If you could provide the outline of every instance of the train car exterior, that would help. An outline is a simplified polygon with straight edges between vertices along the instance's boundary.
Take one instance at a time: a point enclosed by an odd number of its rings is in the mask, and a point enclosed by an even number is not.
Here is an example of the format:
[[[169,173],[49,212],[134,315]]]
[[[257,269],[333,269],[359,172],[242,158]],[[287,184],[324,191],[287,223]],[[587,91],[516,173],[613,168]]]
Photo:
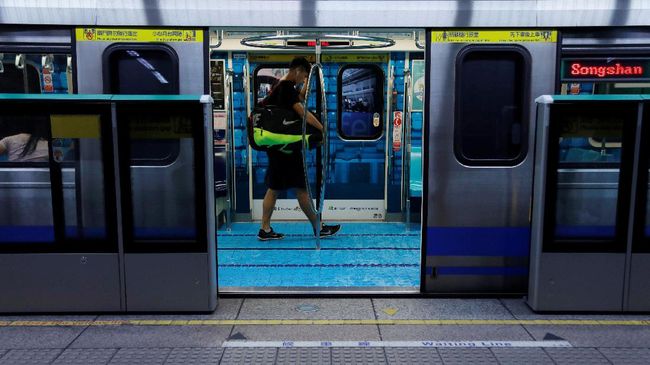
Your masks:
[[[264,154],[249,149],[245,128],[248,114],[286,71],[286,65],[296,55],[322,63],[326,103],[319,103],[313,90],[312,109],[328,110],[330,147],[328,188],[323,218],[342,221],[421,222],[420,292],[440,294],[525,293],[527,287],[536,113],[534,100],[538,95],[558,93],[640,93],[650,88],[646,67],[650,67],[650,5],[641,1],[588,3],[579,1],[291,1],[205,2],[195,1],[139,3],[131,7],[90,6],[81,1],[54,1],[45,8],[39,3],[0,1],[0,50],[4,71],[1,92],[151,94],[212,94],[214,101],[216,152],[227,193],[217,193],[217,209],[236,221],[260,220],[267,160]],[[590,131],[576,131],[576,135],[561,141],[565,159],[558,177],[563,198],[562,221],[568,235],[605,227],[615,216],[616,206],[593,206],[588,196],[614,194],[620,173],[609,165],[620,153],[620,141],[595,135]],[[180,234],[197,219],[183,210],[184,202],[194,198],[185,176],[192,173],[191,143],[156,139],[142,145],[130,168],[133,187],[141,200],[132,209],[143,232],[162,224],[177,228],[168,234]],[[0,199],[19,208],[19,215],[0,212],[0,226],[20,225],[24,221],[46,221],[48,217],[28,214],[34,202],[41,199],[49,177],[36,166],[19,166],[0,160]],[[290,220],[302,217],[292,196],[286,195],[278,203],[277,217]],[[253,47],[244,43],[246,38],[268,35],[294,35],[296,40]],[[379,48],[354,49],[354,36],[384,38],[394,42]],[[85,196],[65,195],[70,204],[91,204],[100,195],[83,188]],[[94,187],[99,179],[82,167],[78,182]],[[333,46],[341,35],[349,48]],[[308,170],[315,175],[317,161],[313,157]],[[183,194],[165,194],[171,188]],[[0,138],[12,133],[6,128]]]

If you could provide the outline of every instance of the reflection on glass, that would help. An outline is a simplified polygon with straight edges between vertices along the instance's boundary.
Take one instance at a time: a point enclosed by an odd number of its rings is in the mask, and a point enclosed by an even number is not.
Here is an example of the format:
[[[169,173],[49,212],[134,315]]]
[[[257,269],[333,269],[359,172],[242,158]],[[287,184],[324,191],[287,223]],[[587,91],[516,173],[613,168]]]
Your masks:
[[[256,104],[259,104],[264,98],[268,96],[273,88],[278,83],[281,78],[289,72],[289,68],[260,68],[256,74],[256,81],[257,89]]]
[[[0,157],[0,161],[5,161],[18,163],[25,162],[48,162],[49,156],[49,147],[48,143],[49,133],[49,124],[45,118],[30,117],[0,117]]]
[[[50,177],[49,168],[42,163],[48,161],[49,157],[48,147],[49,131],[49,124],[46,116],[33,116],[1,115],[0,120],[0,242],[28,242],[41,243],[54,241],[54,234],[52,214]]]
[[[341,94],[340,107],[342,111],[341,115],[340,130],[344,138],[351,138],[355,139],[364,138],[377,138],[381,131],[381,113],[382,109],[380,84],[379,79],[378,70],[366,67],[350,67],[343,70],[341,78]]]
[[[178,87],[175,75],[175,61],[169,53],[165,51],[156,49],[144,50],[124,50],[120,49],[112,52],[109,57],[109,61],[111,69],[111,92],[118,94],[174,94],[178,93]]]
[[[645,231],[645,235],[646,237],[650,237],[650,170],[648,173],[648,191],[646,197],[646,212]]]
[[[53,159],[61,171],[63,194],[63,203],[65,226],[65,236],[69,239],[105,239],[107,234],[106,227],[103,162],[100,126],[100,117],[96,115],[51,115],[52,131],[52,149]]]
[[[196,225],[195,208],[196,204],[194,172],[194,145],[191,121],[188,117],[172,115],[165,116],[155,115],[129,115],[131,146],[131,188],[132,192],[133,236],[136,240],[192,240],[196,238]],[[174,156],[173,160],[166,161],[164,165],[156,164],[149,166],[144,166],[133,159],[145,146],[157,146],[158,155]],[[169,150],[177,147],[176,151]]]
[[[561,117],[558,162],[558,176],[555,235],[557,239],[585,238],[600,239],[612,239],[615,235],[618,189],[618,182],[623,131],[623,117],[614,112],[596,110],[589,112],[583,110]],[[566,163],[589,163],[592,162],[608,162],[608,169],[596,172],[590,171],[578,164],[567,170]]]
[[[578,116],[564,123],[560,140],[560,163],[601,163],[605,162],[616,163],[620,163],[622,140],[622,118],[618,118],[610,119],[605,122],[597,117],[587,117],[583,118]]]

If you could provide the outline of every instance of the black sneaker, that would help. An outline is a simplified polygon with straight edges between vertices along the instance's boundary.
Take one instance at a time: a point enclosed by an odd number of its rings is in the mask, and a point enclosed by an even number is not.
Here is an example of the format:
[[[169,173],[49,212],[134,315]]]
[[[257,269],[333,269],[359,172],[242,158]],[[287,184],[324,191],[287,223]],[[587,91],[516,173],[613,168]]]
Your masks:
[[[276,233],[271,227],[269,232],[265,232],[264,230],[260,229],[257,236],[258,240],[264,241],[271,240],[279,240],[284,238],[284,234],[278,233]]]
[[[320,238],[323,238],[335,235],[340,229],[342,227],[339,225],[323,225],[320,231]]]

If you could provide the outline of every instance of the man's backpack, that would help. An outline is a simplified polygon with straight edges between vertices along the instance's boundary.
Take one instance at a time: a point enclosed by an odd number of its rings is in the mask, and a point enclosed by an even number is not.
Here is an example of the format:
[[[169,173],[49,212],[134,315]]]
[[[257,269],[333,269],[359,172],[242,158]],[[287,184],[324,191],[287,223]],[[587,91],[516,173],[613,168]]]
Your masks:
[[[247,131],[249,142],[252,148],[259,151],[269,151],[274,150],[286,153],[288,154],[299,151],[303,148],[302,139],[302,126],[303,120],[295,111],[270,105],[255,107],[248,119],[247,127]],[[314,148],[322,142],[322,133],[310,125],[307,125],[306,136],[309,148]]]

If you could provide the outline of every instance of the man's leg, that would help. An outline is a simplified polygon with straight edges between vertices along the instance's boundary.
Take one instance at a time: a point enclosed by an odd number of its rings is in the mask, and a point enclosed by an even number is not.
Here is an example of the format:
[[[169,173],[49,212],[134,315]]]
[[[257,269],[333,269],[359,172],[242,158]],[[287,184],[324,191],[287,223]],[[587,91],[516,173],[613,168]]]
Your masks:
[[[307,189],[296,188],[295,193],[299,204],[302,210],[307,217],[310,222],[311,223],[315,233],[320,231],[320,227],[317,226],[317,217],[311,209],[309,199],[309,195],[306,190]]]
[[[261,229],[265,231],[270,231],[270,224],[271,218],[276,202],[278,196],[278,192],[272,189],[268,189],[263,200],[263,213],[262,220]]]

